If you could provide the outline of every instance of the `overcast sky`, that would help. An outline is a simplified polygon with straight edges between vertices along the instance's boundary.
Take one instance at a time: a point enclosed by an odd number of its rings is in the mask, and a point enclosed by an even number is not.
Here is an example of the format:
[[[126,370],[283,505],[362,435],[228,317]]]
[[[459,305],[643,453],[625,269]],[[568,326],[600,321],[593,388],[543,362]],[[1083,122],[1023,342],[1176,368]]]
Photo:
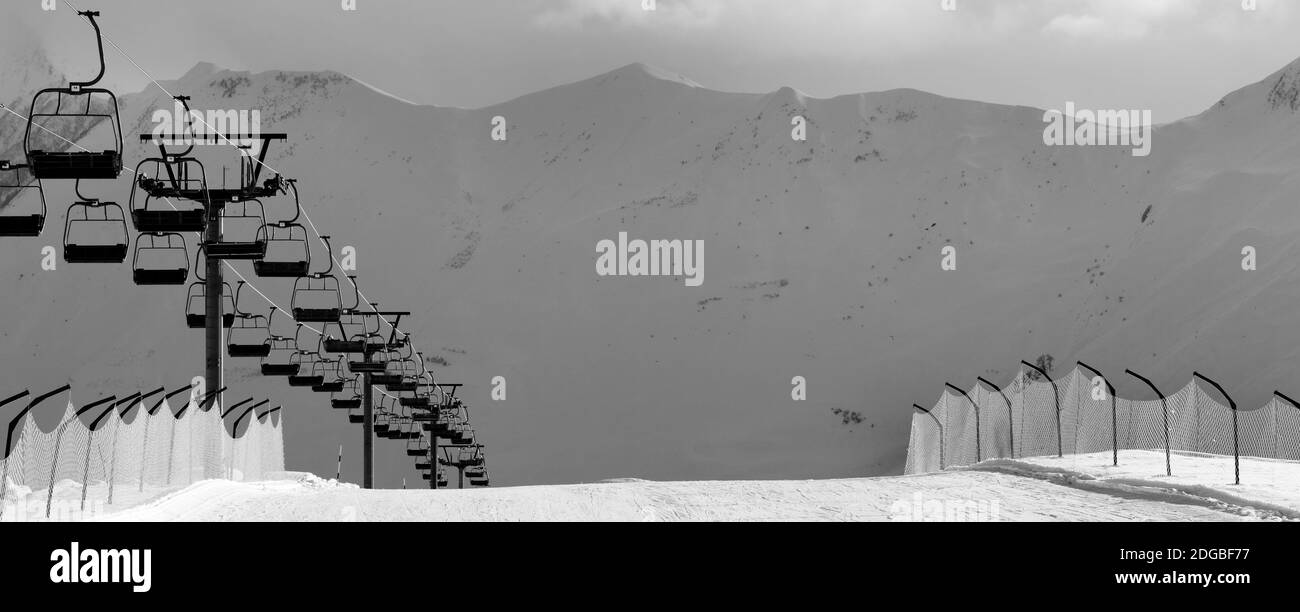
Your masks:
[[[1255,12],[1242,10],[1243,0],[955,0],[956,11],[941,11],[942,0],[657,0],[655,12],[643,11],[642,0],[356,0],[359,11],[348,13],[334,0],[59,0],[59,11],[42,13],[39,0],[5,0],[27,9],[10,11],[51,44],[50,52],[61,66],[89,51],[89,30],[72,18],[72,7],[102,9],[106,34],[158,79],[176,78],[201,60],[236,69],[334,69],[415,102],[476,108],[639,61],[682,74],[710,88],[731,91],[768,92],[787,85],[817,97],[908,87],[954,97],[1055,109],[1072,100],[1084,108],[1151,108],[1158,123],[1201,112],[1232,89],[1257,81],[1300,56],[1300,1],[1258,0]],[[126,91],[142,88],[144,77],[109,48],[110,76]]]

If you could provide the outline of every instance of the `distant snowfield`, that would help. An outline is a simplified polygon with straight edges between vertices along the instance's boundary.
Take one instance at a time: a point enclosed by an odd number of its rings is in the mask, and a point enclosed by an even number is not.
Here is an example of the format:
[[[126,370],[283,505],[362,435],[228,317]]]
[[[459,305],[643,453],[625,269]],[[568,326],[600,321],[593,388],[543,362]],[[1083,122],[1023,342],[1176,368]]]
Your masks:
[[[286,473],[281,480],[250,483],[208,480],[127,510],[97,517],[109,521],[811,521],[976,520],[1023,521],[1248,521],[1300,519],[1300,463],[1251,459],[1242,460],[1243,486],[1232,485],[1232,458],[1178,454],[1172,458],[1176,477],[1164,478],[1164,454],[1159,452],[1127,451],[1120,454],[1120,468],[1110,467],[1110,453],[1067,457],[988,461],[972,468],[914,476],[814,481],[659,482],[624,480],[595,484],[455,490],[366,490],[307,474]]]

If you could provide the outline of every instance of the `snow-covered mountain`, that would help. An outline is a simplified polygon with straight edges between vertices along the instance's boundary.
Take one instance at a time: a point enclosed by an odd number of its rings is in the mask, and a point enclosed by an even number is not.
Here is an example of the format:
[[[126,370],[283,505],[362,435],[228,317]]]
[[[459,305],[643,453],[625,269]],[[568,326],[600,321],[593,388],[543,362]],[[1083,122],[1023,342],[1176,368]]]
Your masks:
[[[913,404],[937,398],[945,380],[969,386],[977,375],[1004,381],[1022,360],[1049,354],[1059,366],[1082,359],[1117,377],[1130,367],[1174,389],[1196,369],[1221,380],[1245,408],[1293,384],[1300,316],[1290,307],[1300,290],[1297,201],[1300,146],[1299,62],[1231,95],[1202,115],[1156,128],[1151,156],[1134,158],[1127,148],[1045,147],[1042,110],[949,99],[909,89],[815,100],[788,88],[767,94],[722,93],[638,64],[481,110],[414,106],[334,73],[237,73],[202,64],[166,88],[192,96],[194,109],[259,109],[264,130],[289,133],[291,141],[272,150],[268,165],[299,180],[312,221],[340,247],[357,247],[362,289],[385,308],[410,310],[418,347],[441,361],[439,380],[465,383],[474,421],[487,445],[494,483],[575,482],[622,476],[662,479],[838,477],[899,473]],[[0,391],[52,387],[71,379],[84,394],[182,385],[202,370],[201,334],[183,328],[184,290],[133,287],[128,266],[40,268],[40,246],[58,244],[70,186],[47,186],[54,215],[44,238],[0,240],[0,341],[6,348]],[[360,432],[317,396],[256,378],[255,363],[227,362],[233,400],[270,395],[285,406],[288,468],[331,474],[338,443],[346,444],[344,478],[356,480]],[[688,287],[678,278],[598,277],[595,245],[623,231],[632,238],[704,240],[704,286]],[[157,88],[122,99],[127,134],[150,132],[152,111],[172,104]],[[418,481],[399,448],[380,442],[381,487]],[[287,306],[289,282],[259,279],[258,287]],[[130,184],[87,187],[126,204]],[[1241,271],[1242,247],[1258,248],[1259,271]],[[958,248],[958,271],[940,270],[941,248]],[[790,139],[794,115],[808,118],[808,142]],[[492,377],[506,377],[507,402],[490,401]],[[791,379],[807,378],[808,401],[791,401]],[[498,115],[508,121],[506,142],[490,138]],[[132,141],[127,157],[132,165],[151,152]]]

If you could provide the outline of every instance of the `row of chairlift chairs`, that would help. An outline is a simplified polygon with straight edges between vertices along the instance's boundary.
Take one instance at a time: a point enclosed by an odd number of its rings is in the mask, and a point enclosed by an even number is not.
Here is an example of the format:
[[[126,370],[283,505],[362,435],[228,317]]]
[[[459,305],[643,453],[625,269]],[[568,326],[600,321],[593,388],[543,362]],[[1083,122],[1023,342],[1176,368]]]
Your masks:
[[[227,354],[234,358],[258,358],[263,376],[285,378],[291,387],[302,387],[331,395],[330,405],[334,410],[346,411],[349,423],[363,424],[363,375],[369,374],[371,384],[387,391],[377,397],[373,426],[376,437],[405,442],[408,455],[427,458],[431,441],[443,439],[462,449],[474,445],[476,439],[463,402],[440,391],[419,352],[414,351],[409,336],[399,335],[397,329],[383,335],[377,315],[359,310],[360,295],[353,278],[354,290],[353,304],[334,313],[322,314],[327,308],[290,308],[297,320],[292,335],[277,334],[273,327],[279,310],[273,308],[265,315],[246,312],[239,307],[245,283],[241,282],[233,292],[231,317],[222,322],[229,328]],[[489,479],[481,461],[466,468],[466,476],[471,486],[489,486]],[[296,317],[305,312],[307,321],[324,324],[314,346],[304,342],[304,320]],[[191,324],[201,328],[203,295],[191,295]],[[420,469],[428,480],[435,471]],[[445,475],[439,477],[439,486],[446,486]],[[417,466],[429,464],[427,460],[417,461]]]
[[[243,311],[239,303],[244,281],[235,289],[223,283],[221,326],[228,330],[227,354],[235,358],[261,358],[263,375],[286,378],[290,385],[332,395],[331,407],[348,411],[350,423],[361,419],[361,374],[370,374],[372,383],[397,394],[382,399],[375,427],[378,436],[407,442],[408,455],[423,447],[426,454],[431,439],[444,438],[458,445],[472,445],[474,438],[461,402],[437,391],[420,355],[412,352],[408,337],[382,336],[377,317],[360,311],[359,291],[354,288],[354,306],[345,309],[330,255],[326,271],[313,273],[308,230],[298,222],[302,207],[295,181],[277,176],[256,186],[250,154],[241,151],[241,179],[249,184],[233,194],[223,190],[217,218],[225,233],[220,241],[199,241],[198,255],[219,260],[251,261],[257,277],[295,279],[290,314],[297,325],[293,336],[277,336],[270,331],[277,309],[264,316]],[[185,234],[204,234],[214,200],[202,162],[192,157],[193,145],[172,154],[159,142],[162,156],[141,161],[136,167],[129,204],[129,221],[138,234],[131,254],[127,212],[118,204],[82,195],[81,181],[118,179],[123,171],[123,136],[115,93],[98,85],[106,68],[98,11],[81,11],[96,33],[100,72],[91,80],[43,90],[34,96],[24,139],[25,164],[0,160],[0,237],[37,237],[43,234],[48,214],[44,181],[73,181],[77,199],[67,210],[63,241],[65,262],[77,264],[120,264],[132,255],[133,281],[140,286],[173,286],[187,284],[192,263],[197,281],[189,285],[186,303],[186,326],[197,329],[206,327],[206,281],[199,272],[199,256],[190,260]],[[58,136],[49,124],[71,126],[77,134],[105,123],[111,131],[111,142],[105,150],[65,150],[47,136]],[[271,222],[261,198],[292,195],[295,210],[292,218]],[[298,334],[307,322],[324,326],[315,350],[303,349]],[[466,468],[472,486],[488,485],[481,461]],[[179,101],[190,118],[187,97],[177,96]],[[435,467],[429,465],[424,478],[431,478]],[[329,237],[320,237],[330,254]]]
[[[189,266],[184,234],[204,232],[211,203],[204,166],[191,155],[193,143],[184,151],[142,161],[136,168],[128,214],[120,204],[83,195],[81,181],[118,179],[125,169],[123,135],[117,99],[113,91],[97,86],[107,71],[97,11],[80,11],[95,30],[100,70],[93,79],[39,91],[33,99],[24,137],[25,164],[0,159],[0,237],[35,237],[43,234],[49,213],[44,185],[46,181],[74,181],[77,199],[67,210],[64,229],[64,259],[69,263],[124,263],[131,251],[128,217],[138,234],[132,260],[135,280],[138,285],[178,285],[187,282]],[[242,226],[246,235],[199,246],[209,258],[252,260],[258,276],[271,278],[308,277],[311,264],[306,228],[296,223],[300,210],[295,182],[277,177],[267,181],[260,194],[293,194],[295,201],[295,217],[286,221],[268,222],[262,202],[256,198],[226,203],[218,214],[224,228]],[[112,133],[105,150],[63,149],[69,143],[61,133],[84,134],[103,125]],[[176,97],[184,105],[186,129],[193,133],[187,97]],[[245,168],[253,163],[246,154],[240,160]]]
[[[99,55],[99,71],[95,77],[87,81],[70,83],[64,87],[42,89],[34,96],[23,141],[26,163],[0,162],[0,237],[33,237],[41,235],[46,224],[48,210],[42,181],[70,180],[76,183],[79,200],[68,209],[65,240],[81,230],[101,224],[115,233],[118,229],[125,230],[125,221],[120,205],[81,196],[80,185],[81,180],[116,180],[123,170],[123,140],[116,96],[112,91],[97,86],[104,76],[106,67],[101,33],[97,22],[98,12],[82,11],[79,15],[87,18],[96,33]],[[46,125],[51,124],[82,132],[101,123],[107,123],[112,134],[110,148],[100,151],[84,150],[56,150],[62,137]],[[105,241],[98,243],[70,243],[71,249],[65,252],[70,263],[91,263],[120,256],[119,263],[126,258],[122,241]]]

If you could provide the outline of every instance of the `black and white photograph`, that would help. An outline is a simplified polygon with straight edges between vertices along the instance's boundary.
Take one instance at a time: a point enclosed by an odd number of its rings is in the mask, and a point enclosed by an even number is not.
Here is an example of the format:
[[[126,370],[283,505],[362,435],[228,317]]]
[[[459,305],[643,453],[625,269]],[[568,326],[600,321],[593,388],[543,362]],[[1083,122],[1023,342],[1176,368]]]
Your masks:
[[[860,523],[861,538],[899,537],[905,554],[923,554],[920,536],[1095,542],[1075,574],[1085,584],[1160,583],[1239,593],[1289,549],[1300,506],[1300,2],[1280,0],[3,0],[0,13],[0,524],[0,537],[44,537],[34,559],[10,558],[48,584],[115,582],[124,594],[167,582],[147,570],[183,563],[130,534],[228,547],[237,524],[264,536],[348,543],[415,556],[435,523],[641,523]],[[330,564],[330,559],[284,544],[268,564]],[[1120,538],[1133,523],[1177,530],[1158,544]],[[582,527],[572,539],[601,541],[609,527]],[[1275,546],[1251,551],[1243,533]]]

